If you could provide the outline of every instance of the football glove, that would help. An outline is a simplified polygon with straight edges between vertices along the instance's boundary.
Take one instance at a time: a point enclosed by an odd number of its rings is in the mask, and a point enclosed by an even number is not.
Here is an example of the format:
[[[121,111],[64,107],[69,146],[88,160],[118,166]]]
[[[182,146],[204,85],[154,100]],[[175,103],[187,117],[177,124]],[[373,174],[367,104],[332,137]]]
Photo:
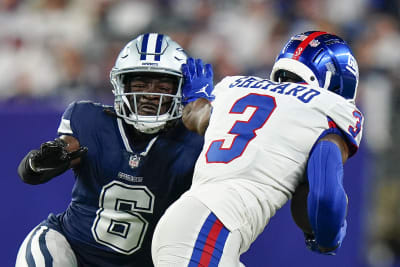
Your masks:
[[[51,170],[64,170],[64,171],[68,169],[71,161],[82,156],[87,153],[88,149],[87,147],[80,147],[78,150],[71,152],[66,151],[67,143],[61,139],[57,138],[55,140],[46,142],[41,145],[40,149],[32,152],[29,157],[29,165],[32,170],[37,173],[43,172]]]
[[[213,70],[211,65],[209,64],[204,65],[201,59],[188,58],[187,63],[182,65],[182,71],[184,78],[184,84],[182,88],[182,101],[183,105],[187,105],[189,103],[194,101],[199,98],[205,98],[211,101],[216,97],[212,94],[213,88]]]

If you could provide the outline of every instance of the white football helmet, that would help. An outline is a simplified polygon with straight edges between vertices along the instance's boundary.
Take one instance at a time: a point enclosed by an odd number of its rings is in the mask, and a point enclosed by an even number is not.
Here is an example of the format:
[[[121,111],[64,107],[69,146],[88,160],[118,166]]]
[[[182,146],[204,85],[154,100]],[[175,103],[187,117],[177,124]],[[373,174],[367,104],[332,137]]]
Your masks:
[[[181,70],[181,65],[186,62],[187,55],[183,48],[166,35],[155,33],[146,33],[129,42],[121,51],[110,73],[111,82],[114,88],[113,92],[115,97],[114,105],[117,116],[123,118],[125,122],[135,127],[138,131],[149,134],[156,133],[165,127],[167,122],[181,117],[183,108],[181,104],[181,88],[183,81],[183,76]],[[125,76],[134,73],[156,73],[173,76],[177,78],[178,87],[175,95],[159,93],[137,92],[125,92],[124,81]],[[160,98],[157,113],[151,116],[139,115],[136,98],[141,96],[150,94]],[[166,97],[172,100],[168,111],[162,114],[160,112],[161,106],[163,101]]]

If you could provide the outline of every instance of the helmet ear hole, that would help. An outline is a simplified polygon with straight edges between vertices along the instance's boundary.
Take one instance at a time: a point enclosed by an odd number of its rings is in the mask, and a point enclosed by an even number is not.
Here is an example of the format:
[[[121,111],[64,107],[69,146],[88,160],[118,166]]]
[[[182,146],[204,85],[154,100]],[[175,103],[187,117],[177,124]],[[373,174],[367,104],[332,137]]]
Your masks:
[[[310,78],[311,81],[314,81],[315,79],[314,75],[313,77],[312,75]]]

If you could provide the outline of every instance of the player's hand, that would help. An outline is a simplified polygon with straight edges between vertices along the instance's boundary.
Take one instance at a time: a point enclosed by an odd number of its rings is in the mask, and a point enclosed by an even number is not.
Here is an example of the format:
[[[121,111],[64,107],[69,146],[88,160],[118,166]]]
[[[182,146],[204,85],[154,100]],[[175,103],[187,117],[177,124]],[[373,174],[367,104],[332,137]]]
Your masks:
[[[213,87],[213,70],[211,65],[209,64],[204,65],[201,59],[188,58],[187,63],[182,65],[182,71],[184,78],[184,84],[182,88],[182,103],[185,105],[189,103],[194,101],[199,98],[205,98],[211,101],[216,97],[212,95]]]
[[[341,245],[346,234],[347,227],[347,223],[346,220],[345,220],[343,225],[340,230],[337,237],[338,241],[336,246],[332,248],[324,248],[319,246],[314,235],[305,233],[304,232],[306,247],[312,251],[320,254],[329,255],[336,255],[337,252],[341,246]]]
[[[312,251],[320,254],[329,255],[336,255],[336,253],[337,247],[336,247],[332,249],[327,249],[319,247],[314,235],[310,234],[304,233],[305,239],[305,243],[307,248]]]
[[[68,168],[72,160],[80,157],[87,153],[88,150],[87,147],[81,147],[77,150],[72,152],[68,152],[66,148],[68,144],[62,140],[58,138],[54,140],[46,142],[41,145],[40,149],[31,154],[30,159],[30,165],[33,171],[37,172],[41,172],[49,170]]]

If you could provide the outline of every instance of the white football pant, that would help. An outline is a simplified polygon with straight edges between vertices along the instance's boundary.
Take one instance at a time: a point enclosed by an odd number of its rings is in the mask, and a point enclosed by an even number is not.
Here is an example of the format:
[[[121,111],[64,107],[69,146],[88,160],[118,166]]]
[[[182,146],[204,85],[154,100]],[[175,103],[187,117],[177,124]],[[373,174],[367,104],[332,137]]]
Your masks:
[[[230,232],[207,207],[194,197],[182,197],[169,207],[159,222],[153,235],[152,248],[152,254],[153,262],[156,267],[234,267],[245,266],[239,262],[240,254],[241,235],[238,231]]]
[[[65,237],[58,232],[46,226],[39,225],[30,232],[21,245],[17,256],[16,267],[29,267],[33,266],[40,267],[77,267],[78,265],[75,255]]]

